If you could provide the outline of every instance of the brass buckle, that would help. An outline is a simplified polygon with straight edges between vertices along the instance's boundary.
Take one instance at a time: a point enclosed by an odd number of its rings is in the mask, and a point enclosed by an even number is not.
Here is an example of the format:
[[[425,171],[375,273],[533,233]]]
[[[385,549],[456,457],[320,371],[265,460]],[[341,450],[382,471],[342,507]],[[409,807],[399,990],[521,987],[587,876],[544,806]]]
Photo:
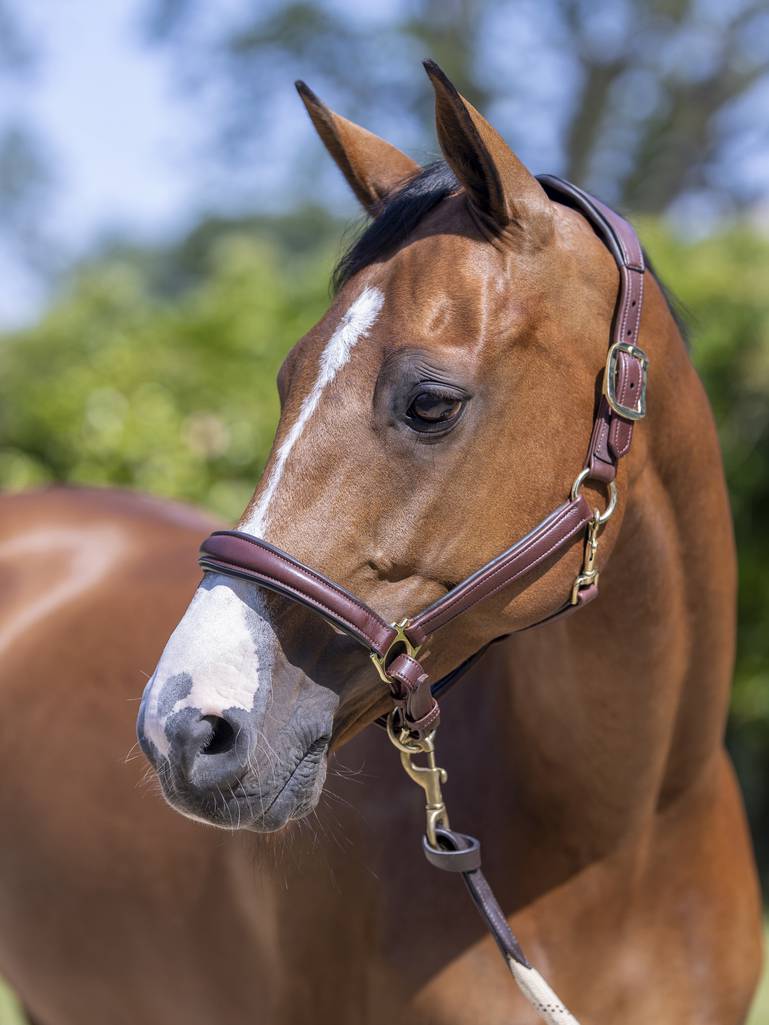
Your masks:
[[[391,658],[394,648],[398,645],[402,645],[406,654],[415,659],[420,651],[421,645],[414,645],[405,632],[409,624],[409,619],[405,618],[398,623],[392,623],[391,627],[396,631],[396,635],[383,655],[379,655],[375,652],[371,653],[370,657],[382,682],[389,685],[393,682],[387,671],[387,666]]]
[[[604,393],[609,404],[613,411],[624,418],[633,421],[638,421],[646,416],[646,397],[649,359],[643,350],[629,342],[617,341],[610,348],[607,357],[604,378]],[[619,401],[616,394],[616,373],[619,354],[624,352],[639,361],[641,368],[641,378],[636,407],[625,405]]]

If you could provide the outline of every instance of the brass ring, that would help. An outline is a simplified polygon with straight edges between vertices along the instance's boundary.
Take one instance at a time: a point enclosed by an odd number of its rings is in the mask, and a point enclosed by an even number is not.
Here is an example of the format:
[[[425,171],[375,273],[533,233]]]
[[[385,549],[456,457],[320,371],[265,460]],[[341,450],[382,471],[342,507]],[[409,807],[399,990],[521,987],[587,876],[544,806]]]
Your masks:
[[[392,710],[387,716],[386,723],[387,733],[390,740],[395,747],[403,753],[414,754],[428,752],[433,749],[433,745],[435,734],[435,729],[422,740],[410,739],[405,741],[402,739],[403,733],[408,731],[399,730],[397,733],[394,726],[394,720],[395,710]]]
[[[422,645],[415,645],[408,637],[405,632],[409,624],[408,617],[399,622],[390,624],[395,633],[394,637],[387,648],[384,654],[380,656],[377,652],[372,651],[370,657],[382,682],[391,686],[393,682],[387,671],[387,667],[394,649],[398,644],[403,645],[406,654],[412,658],[416,658]]]
[[[595,513],[595,519],[598,524],[603,524],[607,522],[615,511],[617,503],[617,491],[616,482],[612,480],[607,485],[609,492],[609,501],[606,509],[601,514],[596,508]],[[571,494],[571,500],[576,502],[582,486],[585,480],[589,478],[590,468],[586,467],[580,472],[572,485]]]

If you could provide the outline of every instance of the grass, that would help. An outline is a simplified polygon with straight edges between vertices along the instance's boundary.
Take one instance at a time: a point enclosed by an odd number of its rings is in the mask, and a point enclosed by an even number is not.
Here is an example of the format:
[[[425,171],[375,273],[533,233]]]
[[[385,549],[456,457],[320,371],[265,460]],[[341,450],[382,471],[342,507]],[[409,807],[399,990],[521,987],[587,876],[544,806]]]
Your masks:
[[[747,1025],[769,1025],[769,925],[765,930],[765,954],[764,971],[749,1020]]]
[[[765,968],[752,1012],[746,1025],[769,1025],[769,923],[765,935],[766,943]],[[26,1025],[26,1022],[11,991],[0,983],[0,1025]]]
[[[0,1025],[26,1025],[23,1015],[21,1013],[17,1002],[9,989],[0,983]]]

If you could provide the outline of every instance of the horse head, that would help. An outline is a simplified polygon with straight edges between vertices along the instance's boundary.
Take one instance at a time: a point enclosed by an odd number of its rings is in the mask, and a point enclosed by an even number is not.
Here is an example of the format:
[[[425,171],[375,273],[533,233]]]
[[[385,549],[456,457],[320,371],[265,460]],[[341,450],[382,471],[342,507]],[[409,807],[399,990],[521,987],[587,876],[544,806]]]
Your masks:
[[[337,269],[337,292],[325,316],[291,350],[278,375],[281,415],[266,470],[239,524],[344,586],[390,621],[435,601],[530,528],[563,498],[582,463],[591,428],[617,291],[617,266],[586,220],[568,206],[553,202],[492,126],[456,90],[436,65],[427,63],[436,98],[436,127],[444,161],[422,169],[395,147],[331,111],[300,82],[299,92],[323,142],[373,221]],[[217,825],[272,831],[314,809],[324,784],[327,754],[390,708],[390,699],[365,654],[344,635],[305,609],[246,581],[208,572],[166,647],[143,698],[138,735],[174,808]],[[578,543],[564,557],[543,561],[535,579],[512,585],[481,604],[426,649],[424,662],[434,677],[446,673],[491,640],[541,620],[568,595],[583,556]],[[607,526],[604,551],[611,552],[621,515]]]

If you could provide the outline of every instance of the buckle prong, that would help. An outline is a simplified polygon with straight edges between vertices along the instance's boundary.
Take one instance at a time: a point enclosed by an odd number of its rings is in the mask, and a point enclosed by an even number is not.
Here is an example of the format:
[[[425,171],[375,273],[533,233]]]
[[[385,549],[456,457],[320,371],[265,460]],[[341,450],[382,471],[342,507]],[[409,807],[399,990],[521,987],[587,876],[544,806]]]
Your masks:
[[[607,357],[604,376],[603,390],[609,405],[613,411],[623,418],[633,421],[643,419],[646,414],[646,396],[649,360],[645,352],[637,346],[625,341],[617,341],[610,347]],[[636,406],[628,406],[619,401],[616,392],[616,381],[617,367],[620,353],[624,353],[639,361],[641,369],[641,377]]]

